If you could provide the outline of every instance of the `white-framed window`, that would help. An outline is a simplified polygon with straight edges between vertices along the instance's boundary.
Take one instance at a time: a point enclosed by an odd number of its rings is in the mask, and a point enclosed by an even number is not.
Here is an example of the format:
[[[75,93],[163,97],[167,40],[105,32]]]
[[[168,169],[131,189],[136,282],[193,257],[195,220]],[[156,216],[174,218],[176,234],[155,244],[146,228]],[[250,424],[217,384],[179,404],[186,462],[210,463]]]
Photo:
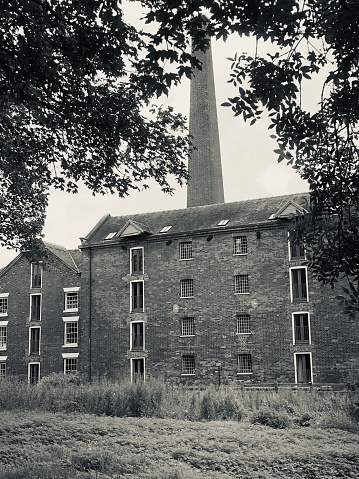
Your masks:
[[[40,363],[38,362],[32,362],[28,364],[28,383],[32,385],[36,384],[39,382],[40,378]]]
[[[192,241],[185,241],[179,243],[179,260],[189,260],[193,259],[193,252]]]
[[[302,384],[313,384],[312,359],[312,354],[309,352],[305,353],[294,353],[295,378],[295,383]]]
[[[105,236],[104,240],[110,240],[114,238],[116,236],[117,232],[116,230],[116,232],[112,232],[108,233],[106,237]]]
[[[145,358],[131,358],[130,361],[130,366],[131,382],[143,382],[145,379]]]
[[[289,254],[290,260],[301,260],[305,259],[305,251],[304,244],[300,241],[295,240],[290,238],[289,243]]]
[[[237,316],[236,326],[236,330],[237,334],[250,334],[251,332],[251,328],[250,315],[248,314],[242,313],[238,313]]]
[[[162,233],[165,233],[169,231],[172,227],[172,225],[167,225],[169,226],[165,226],[158,232]]]
[[[143,312],[144,310],[144,282],[145,281],[142,280],[138,281],[131,281],[130,284],[130,311],[133,312]]]
[[[248,253],[248,243],[247,236],[235,236],[233,239],[233,254],[236,255],[244,255]]]
[[[42,265],[38,262],[33,262],[35,263],[31,263],[31,288],[42,288]]]
[[[42,297],[40,293],[36,293],[38,294],[30,294],[30,320],[33,321],[41,321],[41,307]]]
[[[63,361],[64,373],[65,375],[70,374],[76,373],[78,370],[78,361],[79,353],[63,353],[62,355]]]
[[[292,314],[293,339],[293,344],[311,344],[310,320],[310,316],[308,312],[296,312]]]
[[[144,272],[144,248],[142,247],[138,247],[134,248],[130,248],[130,274],[143,274]]]
[[[135,351],[139,351],[139,350],[143,351],[145,349],[144,334],[145,329],[144,322],[142,321],[134,321],[130,323],[130,350]]]
[[[224,220],[220,220],[217,224],[217,226],[226,226],[228,224],[229,220],[230,219],[222,219]]]
[[[181,319],[181,336],[194,336],[195,334],[195,324],[194,317],[185,317]]]
[[[182,358],[182,370],[181,374],[184,375],[195,375],[196,373],[195,360],[195,356],[193,355],[183,355]]]
[[[77,312],[79,307],[79,287],[73,287],[71,288],[64,288],[64,311],[67,312]]]
[[[194,292],[193,279],[184,279],[180,281],[180,297],[183,298],[191,298],[194,296]]]
[[[308,293],[308,286],[307,267],[291,267],[290,270],[290,277],[291,299],[292,302],[306,302],[309,300]]]
[[[248,274],[237,274],[239,275],[235,275],[235,294],[249,294],[249,279]]]
[[[253,373],[252,366],[252,357],[250,353],[242,353],[238,354],[238,374],[251,374]]]
[[[3,317],[8,316],[8,301],[9,293],[0,293],[0,317]]]
[[[0,379],[2,379],[6,377],[6,364],[7,356],[0,356]]]
[[[40,351],[41,333],[41,328],[39,327],[30,327],[29,330],[29,354],[32,355],[40,355]]]
[[[78,324],[79,318],[78,316],[76,317],[64,317],[62,318],[64,323],[64,342],[63,347],[78,347],[78,339],[79,331]]]
[[[7,348],[7,331],[8,321],[0,321],[0,350],[6,350]],[[1,356],[0,359],[1,361]]]

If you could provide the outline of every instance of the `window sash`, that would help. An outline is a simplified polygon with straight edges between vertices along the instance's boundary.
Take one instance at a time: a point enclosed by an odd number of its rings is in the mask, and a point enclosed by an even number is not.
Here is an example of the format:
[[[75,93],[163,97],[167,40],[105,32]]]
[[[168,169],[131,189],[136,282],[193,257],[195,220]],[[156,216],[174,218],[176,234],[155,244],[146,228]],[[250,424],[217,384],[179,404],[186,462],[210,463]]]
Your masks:
[[[182,356],[182,374],[195,374],[195,357],[192,355],[186,355]]]
[[[302,313],[304,314],[294,314],[294,331],[295,343],[309,343],[309,317],[307,313]]]
[[[238,314],[237,317],[237,334],[250,334],[251,332],[250,319],[250,315],[248,314]]]
[[[7,349],[7,326],[3,325],[5,326],[0,326],[0,349],[5,350],[3,349]]]
[[[294,301],[308,301],[307,280],[306,268],[297,268],[291,270],[292,284],[292,296]]]
[[[0,315],[6,316],[8,313],[8,298],[6,297],[0,297]]]
[[[185,280],[181,280],[180,287],[181,285],[181,292],[180,290],[181,296],[181,298],[188,298],[193,297],[193,279],[183,279]]]
[[[138,281],[136,282],[131,282],[131,302],[132,300],[131,309],[133,311],[138,311],[142,312],[144,308],[144,285],[143,281]]]
[[[0,361],[0,378],[5,378],[6,376],[6,362],[4,361]]]
[[[78,309],[78,292],[74,292],[68,291],[70,292],[65,292],[65,310],[68,311],[77,311]]]
[[[40,364],[38,363],[30,363],[29,366],[29,384],[34,385],[32,384],[36,384],[39,381],[40,377]]]
[[[40,328],[30,328],[30,345],[29,350],[30,354],[40,355]]]
[[[292,240],[290,242],[290,247],[291,259],[304,259],[305,257],[305,249],[303,243],[299,241],[300,242]]]
[[[193,253],[192,242],[190,241],[186,241],[188,242],[181,242],[179,245],[179,259],[182,260],[186,260],[193,259]]]
[[[64,358],[64,373],[67,374],[72,374],[77,372],[78,362],[78,358]]]
[[[252,359],[251,354],[246,353],[244,354],[239,354],[238,357],[238,373],[241,374],[248,374],[252,373]]]
[[[31,295],[30,312],[30,320],[33,321],[40,321],[41,319],[41,297],[40,293],[35,295]]]
[[[143,350],[144,348],[144,323],[142,322],[134,322],[132,323],[131,324],[131,350]]]
[[[42,266],[38,263],[32,263],[31,266],[31,287],[34,288],[41,288],[42,286]]]
[[[195,335],[194,322],[194,318],[192,317],[185,317],[187,318],[182,318],[181,323],[181,335],[184,336],[193,336]]]
[[[131,273],[134,274],[143,274],[143,248],[133,248],[135,249],[131,249]]]
[[[240,275],[236,275],[235,278],[235,293],[238,294],[245,294],[249,293],[249,281],[248,274],[242,274]]]
[[[234,254],[236,255],[247,254],[248,252],[248,247],[247,236],[238,236],[233,238],[233,242]]]
[[[78,342],[78,322],[76,321],[66,321],[64,324],[65,331],[64,336],[64,345],[76,345]]]

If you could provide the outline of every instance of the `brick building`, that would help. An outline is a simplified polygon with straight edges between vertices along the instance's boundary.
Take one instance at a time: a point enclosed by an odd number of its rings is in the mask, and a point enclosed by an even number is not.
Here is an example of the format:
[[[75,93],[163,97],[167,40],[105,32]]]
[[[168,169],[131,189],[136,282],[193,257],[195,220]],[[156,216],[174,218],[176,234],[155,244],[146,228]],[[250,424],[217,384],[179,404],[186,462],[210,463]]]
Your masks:
[[[229,203],[224,203],[224,197],[211,54],[210,50],[199,55],[204,66],[191,83],[190,129],[196,149],[189,163],[190,181],[188,187],[187,208],[176,210],[117,217],[104,216],[86,237],[82,238],[80,249],[72,251],[47,243],[50,262],[32,265],[23,253],[0,272],[0,376],[11,375],[27,377],[30,384],[53,372],[78,372],[91,379],[108,377],[112,379],[161,377],[172,381],[210,383],[236,383],[240,381],[294,383],[344,383],[358,379],[359,369],[358,347],[359,333],[356,323],[344,316],[330,288],[319,285],[310,275],[305,264],[305,251],[302,245],[288,243],[288,230],[294,216],[304,214],[308,206],[308,195],[292,195]]]

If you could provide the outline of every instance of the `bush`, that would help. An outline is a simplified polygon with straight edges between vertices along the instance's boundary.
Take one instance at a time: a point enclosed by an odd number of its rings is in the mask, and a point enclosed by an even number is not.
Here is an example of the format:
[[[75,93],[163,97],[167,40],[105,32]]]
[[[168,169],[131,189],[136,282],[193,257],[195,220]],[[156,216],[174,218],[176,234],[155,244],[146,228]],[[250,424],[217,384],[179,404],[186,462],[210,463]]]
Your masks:
[[[261,411],[253,417],[251,422],[254,424],[259,424],[268,426],[277,429],[284,429],[290,427],[290,421],[287,415],[275,413],[270,411]]]

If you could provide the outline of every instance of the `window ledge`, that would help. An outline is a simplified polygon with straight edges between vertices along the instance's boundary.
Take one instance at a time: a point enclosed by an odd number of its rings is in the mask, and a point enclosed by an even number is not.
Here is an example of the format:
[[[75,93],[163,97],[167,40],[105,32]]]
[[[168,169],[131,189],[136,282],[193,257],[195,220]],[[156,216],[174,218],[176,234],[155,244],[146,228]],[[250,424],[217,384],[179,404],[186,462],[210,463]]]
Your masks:
[[[76,348],[78,347],[78,343],[73,343],[71,344],[65,344],[61,347],[66,348]]]
[[[179,258],[179,261],[192,261],[195,259],[193,258]]]
[[[249,254],[247,253],[233,253],[233,256],[246,256]]]
[[[0,347],[0,351],[6,351],[7,350],[7,346],[3,347]]]
[[[241,373],[237,372],[237,376],[250,375],[254,374],[252,373],[254,372]]]
[[[236,292],[233,294],[238,295],[249,295],[250,293],[251,292],[241,293]]]
[[[74,309],[69,309],[63,310],[63,313],[76,313],[78,312],[78,308]]]
[[[8,315],[8,313],[0,313],[0,317],[7,317]]]
[[[236,335],[241,336],[248,336],[254,334],[252,332],[246,333],[238,333],[237,331]]]
[[[192,335],[180,335],[180,338],[193,337],[197,336],[194,334]]]
[[[184,296],[179,297],[182,299],[192,299],[195,297],[193,296],[188,296],[186,297]]]
[[[181,376],[196,376],[196,374],[194,373],[181,373]]]

